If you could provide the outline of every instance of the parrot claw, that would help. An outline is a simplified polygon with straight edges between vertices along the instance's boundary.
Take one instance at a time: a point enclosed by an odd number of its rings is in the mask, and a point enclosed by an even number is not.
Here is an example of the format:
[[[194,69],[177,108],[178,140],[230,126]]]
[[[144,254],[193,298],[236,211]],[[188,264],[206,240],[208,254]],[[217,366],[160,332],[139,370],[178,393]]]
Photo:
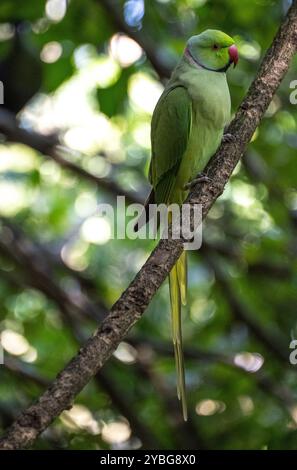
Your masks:
[[[205,183],[203,182],[209,183],[212,181],[209,177],[202,173],[198,176],[198,177],[192,180],[188,183],[185,185],[183,189],[186,190],[192,189],[196,184],[201,183]]]
[[[236,140],[234,135],[229,133],[227,133],[223,135],[222,140],[223,143],[232,143],[236,141],[234,140]]]

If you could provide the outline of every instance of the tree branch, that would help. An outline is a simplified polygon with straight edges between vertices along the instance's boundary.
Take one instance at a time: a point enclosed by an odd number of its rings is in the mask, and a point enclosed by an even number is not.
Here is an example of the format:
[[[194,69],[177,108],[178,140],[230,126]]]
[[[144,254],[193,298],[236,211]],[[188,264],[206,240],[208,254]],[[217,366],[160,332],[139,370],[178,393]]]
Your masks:
[[[183,249],[183,240],[173,240],[170,236],[168,240],[161,240],[156,248],[130,285],[113,307],[110,313],[99,328],[80,351],[60,373],[52,384],[37,401],[20,415],[0,442],[0,449],[17,449],[32,444],[40,433],[65,409],[70,406],[76,396],[109,358],[119,343],[141,316],[180,255]],[[294,1],[263,61],[258,74],[228,130],[235,138],[235,142],[222,144],[220,148],[207,167],[207,175],[212,179],[211,183],[202,183],[191,192],[188,201],[192,204],[201,204],[204,218],[217,198],[222,192],[235,167],[262,118],[275,92],[288,69],[291,60],[297,48],[297,0]]]

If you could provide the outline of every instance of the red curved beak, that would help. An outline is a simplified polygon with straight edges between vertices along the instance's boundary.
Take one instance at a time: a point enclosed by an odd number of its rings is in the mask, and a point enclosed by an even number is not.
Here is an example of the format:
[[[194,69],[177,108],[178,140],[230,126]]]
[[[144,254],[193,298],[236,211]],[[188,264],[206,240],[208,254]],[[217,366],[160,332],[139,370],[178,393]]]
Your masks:
[[[230,59],[231,62],[234,63],[234,68],[237,65],[239,58],[238,50],[236,46],[235,45],[231,45],[228,50]]]

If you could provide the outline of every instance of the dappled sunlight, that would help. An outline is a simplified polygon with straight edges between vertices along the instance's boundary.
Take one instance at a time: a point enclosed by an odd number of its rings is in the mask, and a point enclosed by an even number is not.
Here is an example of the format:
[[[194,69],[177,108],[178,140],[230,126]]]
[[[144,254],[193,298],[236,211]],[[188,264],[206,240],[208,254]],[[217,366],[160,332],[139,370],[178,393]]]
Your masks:
[[[163,89],[162,85],[157,81],[152,79],[149,75],[139,72],[132,76],[129,82],[129,87],[128,91],[132,106],[134,107],[136,112],[142,112],[152,114],[153,111],[158,99],[162,93]]]
[[[66,13],[67,9],[67,0],[47,0],[45,10],[48,19],[54,22],[60,22],[64,17]]]
[[[0,177],[6,176],[3,173],[11,171],[19,173],[24,172],[28,172],[32,170],[37,169],[39,165],[39,161],[35,151],[27,147],[20,144],[11,144],[8,146],[0,145]]]
[[[259,44],[257,42],[253,41],[246,42],[240,39],[239,42],[238,46],[239,52],[240,57],[253,61],[258,61],[261,55],[261,48]]]
[[[102,217],[94,216],[85,220],[81,228],[81,236],[86,242],[95,244],[100,245],[106,244],[110,240],[112,233],[110,224],[107,219]]]
[[[108,159],[97,155],[83,161],[83,165],[85,169],[89,171],[93,174],[99,177],[104,178],[108,177],[112,171],[112,164],[121,163],[124,158],[124,154],[121,152],[114,153],[109,153]]]
[[[220,401],[209,399],[204,399],[197,403],[197,404],[195,409],[197,414],[201,416],[211,416],[218,413],[222,413],[225,411],[226,407],[225,403],[224,403]]]
[[[115,421],[104,424],[102,430],[102,439],[106,442],[110,444],[118,444],[122,443],[126,441],[130,438],[131,434],[131,430],[129,424],[125,420],[121,421]]]
[[[68,411],[64,411],[61,416],[61,422],[69,428],[74,430],[81,429],[86,431],[93,435],[98,435],[101,431],[101,427],[99,423],[94,418],[90,410],[85,406],[80,404],[76,404]]]
[[[0,339],[1,337],[1,344],[4,349],[9,353],[16,356],[21,356],[29,352],[30,346],[26,338],[22,335],[14,331],[6,329],[1,332]]]
[[[254,411],[255,407],[253,401],[251,397],[246,395],[239,395],[238,398],[239,405],[243,414],[246,416],[250,415]]]
[[[132,27],[136,27],[137,29],[141,29],[142,25],[142,20],[144,16],[145,12],[145,1],[143,0],[126,0],[124,6],[124,14],[125,20],[128,25]]]
[[[122,155],[120,144],[120,133],[116,127],[103,115],[92,116],[90,115],[86,122],[78,126],[74,126],[65,133],[64,140],[65,144],[71,148],[80,151],[80,152],[93,153],[97,151],[104,150],[113,154]]]
[[[4,41],[8,40],[12,38],[14,34],[14,28],[12,24],[7,22],[8,23],[1,23],[0,26],[0,41]]]
[[[46,161],[42,162],[39,168],[40,173],[41,177],[44,181],[46,183],[51,185],[56,184],[61,180],[62,172],[62,171],[58,164],[57,164],[53,161],[48,160],[50,161]]]
[[[86,192],[81,192],[77,197],[75,201],[74,208],[78,216],[83,218],[89,216],[95,212],[97,207],[97,201],[96,197],[94,193],[90,191],[84,191]]]
[[[57,61],[61,56],[63,52],[63,50],[62,46],[59,42],[55,41],[54,41],[47,43],[43,48],[40,54],[40,57],[43,62],[48,63],[53,63]]]
[[[253,373],[258,371],[262,367],[264,363],[264,359],[262,355],[258,353],[243,352],[235,355],[234,361],[235,365],[236,365],[249,372]]]
[[[137,350],[129,344],[125,342],[121,342],[113,354],[117,359],[124,363],[129,364],[133,364],[137,361],[138,354]]]
[[[216,310],[216,305],[214,301],[210,299],[204,298],[196,298],[192,303],[190,308],[190,312],[191,318],[193,322],[199,325],[203,325],[207,323],[211,320],[212,320],[215,314]]]
[[[89,261],[87,256],[87,252],[89,244],[80,239],[73,241],[75,242],[70,241],[63,246],[61,252],[61,257],[64,262],[68,267],[77,271],[84,271],[89,265]]]
[[[134,138],[136,143],[140,146],[150,149],[151,142],[150,139],[150,125],[147,123],[143,123],[137,126],[136,126],[132,134]]]
[[[265,199],[266,190],[262,191],[262,194],[252,185],[242,181],[243,180],[235,179],[230,182],[222,196],[222,199],[226,201],[230,201],[235,215],[239,216],[243,216],[245,220],[253,222],[255,230],[262,232],[274,231],[275,225],[269,213],[264,208],[264,203],[262,203],[261,199]]]
[[[142,57],[143,51],[139,45],[132,39],[125,35],[121,34],[115,34],[110,41],[109,51],[112,58],[119,62],[122,67],[128,67],[134,63]]]
[[[27,189],[25,185],[20,182],[17,185],[15,182],[11,182],[0,180],[0,214],[4,216],[14,216],[20,211],[25,208],[29,206],[33,199],[33,194]]]
[[[23,353],[21,357],[23,361],[29,363],[33,363],[37,360],[38,356],[37,350],[33,347],[31,346],[30,345],[28,349],[24,354]]]
[[[120,141],[121,137],[121,132],[115,125],[102,114],[100,114],[91,108],[90,95],[95,86],[107,86],[114,79],[119,70],[115,62],[103,56],[96,59],[88,58],[87,65],[70,80],[61,86],[54,96],[46,97],[42,95],[33,103],[31,107],[24,111],[22,116],[24,121],[27,125],[32,125],[41,132],[48,133],[53,131],[57,128],[66,129],[64,137],[64,141],[66,145],[75,150],[88,153],[103,150],[112,154],[118,155],[117,159],[121,158],[122,152]]]

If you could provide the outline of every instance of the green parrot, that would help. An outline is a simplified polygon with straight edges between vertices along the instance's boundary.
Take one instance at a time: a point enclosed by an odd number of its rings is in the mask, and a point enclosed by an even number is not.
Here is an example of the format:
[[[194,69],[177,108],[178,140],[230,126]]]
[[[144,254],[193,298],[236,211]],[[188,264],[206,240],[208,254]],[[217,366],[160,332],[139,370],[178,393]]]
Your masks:
[[[192,185],[197,183],[196,175],[201,174],[211,157],[216,151],[223,138],[225,125],[230,121],[231,104],[226,72],[231,64],[237,65],[238,59],[238,51],[231,37],[218,30],[207,30],[202,33],[192,37],[188,40],[185,50],[156,106],[152,117],[151,134],[152,155],[149,173],[149,178],[153,188],[146,204],[146,214],[149,203],[159,204],[164,203],[168,205],[175,203],[182,205],[186,198]],[[184,251],[169,275],[173,341],[177,373],[177,394],[182,403],[183,417],[187,421],[187,407],[185,389],[185,379],[181,325],[181,304],[186,305],[187,277],[187,267],[186,252]],[[233,138],[227,134],[226,139]]]

